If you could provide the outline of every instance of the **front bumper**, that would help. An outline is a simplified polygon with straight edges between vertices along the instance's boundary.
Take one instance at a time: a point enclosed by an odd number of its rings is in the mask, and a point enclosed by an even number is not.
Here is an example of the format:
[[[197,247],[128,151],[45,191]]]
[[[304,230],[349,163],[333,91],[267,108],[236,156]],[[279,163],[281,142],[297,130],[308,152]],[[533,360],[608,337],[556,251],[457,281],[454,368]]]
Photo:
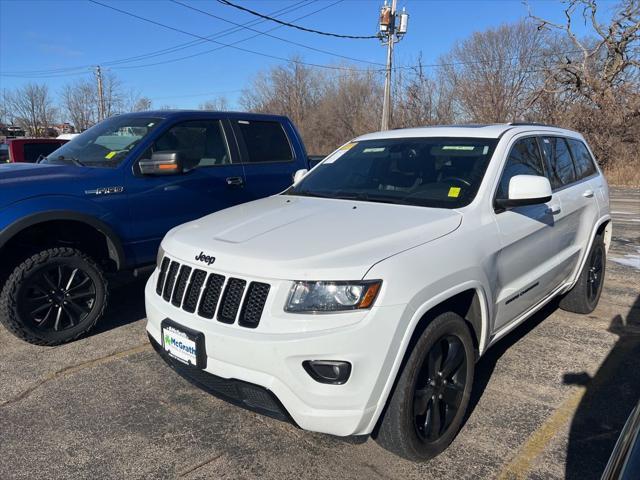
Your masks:
[[[181,325],[204,334],[207,359],[205,372],[230,381],[238,381],[261,387],[272,393],[286,416],[303,429],[341,436],[370,434],[373,429],[384,400],[383,396],[401,337],[397,327],[405,309],[404,305],[375,307],[370,310],[327,315],[302,315],[288,314],[283,311],[283,296],[277,292],[286,292],[290,286],[271,282],[275,287],[267,302],[258,328],[250,329],[205,318],[185,311],[164,300],[155,290],[158,270],[149,279],[145,291],[148,335],[157,343],[161,343],[161,322],[168,318]],[[312,379],[302,366],[304,360],[342,360],[353,364],[350,379],[343,385],[321,384]],[[246,408],[253,406],[240,401]]]

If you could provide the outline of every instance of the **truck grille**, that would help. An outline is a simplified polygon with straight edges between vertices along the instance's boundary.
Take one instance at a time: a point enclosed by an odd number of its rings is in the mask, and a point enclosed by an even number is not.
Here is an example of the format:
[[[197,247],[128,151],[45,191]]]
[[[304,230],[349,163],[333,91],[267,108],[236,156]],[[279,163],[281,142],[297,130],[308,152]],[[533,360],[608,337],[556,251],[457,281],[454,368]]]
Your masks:
[[[237,321],[240,326],[250,328],[256,328],[259,324],[270,288],[269,284],[258,282],[248,282],[243,279],[232,277],[226,278],[222,275],[214,273],[207,274],[204,270],[195,269],[164,257],[162,261],[155,291],[166,301],[190,313],[195,313],[204,318],[211,319],[215,317],[218,321],[229,324],[233,324]]]

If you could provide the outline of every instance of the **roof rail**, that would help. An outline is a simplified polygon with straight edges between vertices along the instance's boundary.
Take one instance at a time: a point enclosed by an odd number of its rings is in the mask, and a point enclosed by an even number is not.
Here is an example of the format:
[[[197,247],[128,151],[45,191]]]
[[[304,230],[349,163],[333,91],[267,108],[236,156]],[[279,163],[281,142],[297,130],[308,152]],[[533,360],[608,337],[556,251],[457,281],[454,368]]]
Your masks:
[[[551,124],[547,124],[539,122],[509,122],[508,125],[513,126],[541,126],[546,127],[561,128],[563,128],[556,125]]]

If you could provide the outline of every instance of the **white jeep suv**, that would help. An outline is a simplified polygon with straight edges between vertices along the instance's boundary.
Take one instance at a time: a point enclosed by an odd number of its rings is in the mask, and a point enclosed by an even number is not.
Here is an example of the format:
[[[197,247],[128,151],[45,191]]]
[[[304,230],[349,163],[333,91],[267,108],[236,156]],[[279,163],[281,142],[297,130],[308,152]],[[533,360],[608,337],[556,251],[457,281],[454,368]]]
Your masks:
[[[535,123],[405,129],[363,135],[338,149],[310,172],[297,172],[294,185],[281,194],[227,209],[172,229],[163,240],[156,268],[146,287],[147,331],[158,351],[178,371],[205,388],[237,404],[295,423],[300,428],[343,436],[372,434],[383,446],[408,459],[425,460],[437,455],[451,442],[462,424],[472,388],[475,361],[493,344],[556,296],[562,309],[580,313],[592,312],[600,297],[611,230],[607,184],[581,134]]]

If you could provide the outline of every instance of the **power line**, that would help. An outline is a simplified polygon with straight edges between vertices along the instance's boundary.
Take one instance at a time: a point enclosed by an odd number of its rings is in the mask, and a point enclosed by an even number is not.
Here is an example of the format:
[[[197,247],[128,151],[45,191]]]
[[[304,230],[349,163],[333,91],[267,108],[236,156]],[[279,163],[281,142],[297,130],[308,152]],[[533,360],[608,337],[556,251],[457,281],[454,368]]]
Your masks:
[[[93,69],[95,64],[55,69],[23,71],[10,71],[0,73],[1,76],[22,77],[26,78],[32,76],[35,78],[50,78],[64,76],[74,76]],[[171,53],[198,45],[207,43],[207,41],[198,39],[176,45],[147,53],[115,60],[100,62],[101,66],[111,66],[143,60]],[[286,14],[307,6],[311,4],[315,0],[302,0],[292,5],[277,10],[271,13],[273,15],[281,15]],[[240,28],[228,28],[208,35],[209,38],[221,35],[227,35],[243,30]],[[255,25],[266,22],[266,20],[255,19],[243,25]],[[344,0],[338,0],[338,3]]]
[[[211,49],[189,55],[152,63],[137,65],[118,67],[114,68],[121,69],[133,69],[172,63],[178,61],[187,59],[221,50],[226,46],[219,46]],[[282,26],[278,25],[264,32],[260,32],[254,35],[240,39],[230,44],[231,45],[236,45],[260,36],[267,32],[270,32],[277,29],[282,28]],[[343,0],[336,0],[335,2],[296,18],[294,21],[308,17],[342,2]]]
[[[274,35],[246,26],[237,23],[216,15],[181,2],[177,0],[170,0],[171,2],[186,8],[203,14],[208,16],[240,27],[284,42],[318,52],[337,57],[357,62],[380,66],[384,66],[384,64],[377,62],[355,58],[329,51],[307,45]]]
[[[317,34],[339,38],[352,39],[378,39],[376,35],[365,36],[345,35],[321,31],[308,28],[282,21],[256,11],[233,3],[227,0],[218,0],[218,2],[246,12],[258,17],[272,21],[288,27],[294,28],[299,30]]]
[[[162,23],[118,8],[113,6],[102,3],[96,0],[88,0],[90,2],[146,22],[174,31],[223,46],[265,57],[305,65],[312,67],[334,70],[351,71],[370,71],[363,69],[358,69],[346,67],[310,63],[269,54],[237,46],[233,44],[229,44],[215,40]]]

